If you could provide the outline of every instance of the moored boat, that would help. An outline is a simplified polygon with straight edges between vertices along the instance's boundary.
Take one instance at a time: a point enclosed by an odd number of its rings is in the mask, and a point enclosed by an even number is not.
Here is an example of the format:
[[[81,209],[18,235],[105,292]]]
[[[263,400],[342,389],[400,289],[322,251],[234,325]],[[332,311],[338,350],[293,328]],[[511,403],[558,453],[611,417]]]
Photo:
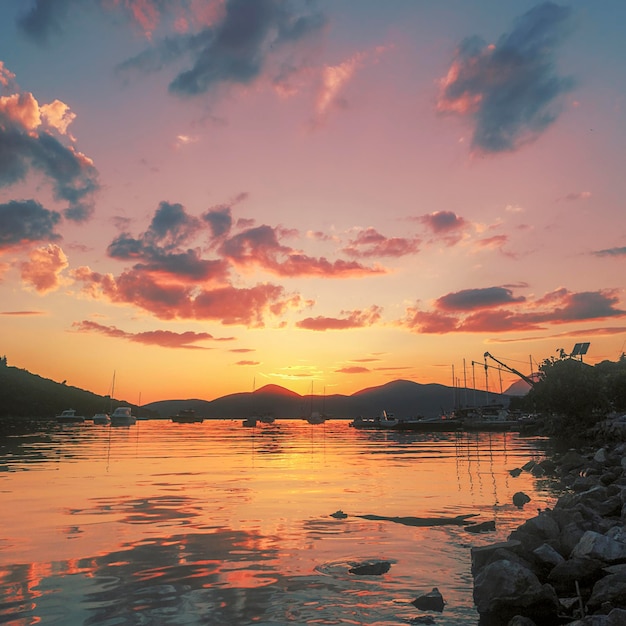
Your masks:
[[[77,424],[85,422],[85,416],[77,415],[75,409],[69,409],[61,411],[61,413],[55,416],[57,423],[66,424]]]
[[[106,413],[96,413],[93,417],[92,419],[94,424],[99,425],[105,425],[110,423],[110,418],[108,414]]]
[[[445,417],[427,418],[423,417],[411,418],[397,418],[392,414],[382,411],[380,415],[374,418],[366,418],[358,417],[349,424],[353,427],[364,429],[392,430],[397,431],[438,432],[453,432],[462,428],[462,420]]]
[[[366,429],[370,428],[373,429],[391,429],[398,425],[398,421],[392,413],[387,413],[384,409],[379,415],[373,418],[364,418],[360,415],[350,423],[350,426],[357,428]]]
[[[326,417],[320,413],[315,411],[305,418],[308,423],[313,425],[322,424],[326,421]]]
[[[116,408],[114,412],[111,414],[110,419],[111,426],[127,426],[134,425],[137,419],[134,415],[133,417],[131,407],[126,406]]]
[[[177,414],[171,417],[171,421],[177,423],[203,423],[204,418],[196,414],[195,410],[191,409],[181,409]]]

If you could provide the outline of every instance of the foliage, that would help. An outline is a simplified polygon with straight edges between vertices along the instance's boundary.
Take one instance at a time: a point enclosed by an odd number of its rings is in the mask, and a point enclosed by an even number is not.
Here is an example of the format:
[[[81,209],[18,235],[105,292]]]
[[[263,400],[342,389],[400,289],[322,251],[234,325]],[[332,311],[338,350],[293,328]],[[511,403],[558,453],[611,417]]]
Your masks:
[[[579,360],[562,354],[557,357],[546,359],[539,368],[539,380],[529,392],[523,402],[527,410],[538,411],[550,416],[555,433],[570,434],[574,431],[580,431],[593,425],[611,411],[620,411],[626,409],[626,359],[623,354],[617,363],[605,361],[594,366],[588,365]]]
[[[110,399],[72,386],[46,379],[19,368],[7,366],[0,368],[0,419],[8,417],[29,418],[43,418],[52,419],[63,410],[71,408],[76,409],[78,414],[89,417],[98,412],[108,412],[110,405]],[[116,400],[114,406],[121,403],[136,408],[135,406],[124,401]]]

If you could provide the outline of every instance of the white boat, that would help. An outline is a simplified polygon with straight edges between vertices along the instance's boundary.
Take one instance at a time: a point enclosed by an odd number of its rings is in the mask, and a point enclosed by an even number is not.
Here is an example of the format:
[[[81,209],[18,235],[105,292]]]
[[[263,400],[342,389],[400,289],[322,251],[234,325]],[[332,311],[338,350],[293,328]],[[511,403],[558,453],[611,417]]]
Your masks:
[[[106,413],[96,413],[93,417],[93,423],[97,425],[105,425],[110,423],[110,418],[108,414]]]
[[[115,411],[111,414],[110,421],[112,426],[128,426],[136,424],[137,418],[132,415],[132,411],[130,407],[123,406],[115,409]]]
[[[61,412],[61,413],[55,416],[57,423],[70,424],[76,424],[85,422],[85,416],[76,415],[76,409],[68,409]]]
[[[376,418],[364,418],[359,416],[350,423],[350,426],[357,428],[391,429],[392,429],[398,426],[399,422],[392,413],[387,413],[384,409]]]

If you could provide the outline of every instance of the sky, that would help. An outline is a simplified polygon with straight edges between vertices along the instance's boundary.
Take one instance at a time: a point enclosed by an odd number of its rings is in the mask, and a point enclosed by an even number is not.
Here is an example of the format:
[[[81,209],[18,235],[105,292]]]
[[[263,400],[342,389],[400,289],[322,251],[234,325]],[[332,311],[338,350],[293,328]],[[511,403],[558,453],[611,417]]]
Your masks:
[[[397,379],[504,390],[518,377],[485,365],[484,352],[525,373],[583,340],[591,343],[584,362],[617,361],[626,346],[626,175],[626,41],[623,36],[626,6],[622,0],[543,2],[480,0],[4,0],[0,5],[0,351],[10,365],[105,396],[116,373],[115,395],[142,405],[163,399],[213,398],[273,383],[301,394],[348,394]]]

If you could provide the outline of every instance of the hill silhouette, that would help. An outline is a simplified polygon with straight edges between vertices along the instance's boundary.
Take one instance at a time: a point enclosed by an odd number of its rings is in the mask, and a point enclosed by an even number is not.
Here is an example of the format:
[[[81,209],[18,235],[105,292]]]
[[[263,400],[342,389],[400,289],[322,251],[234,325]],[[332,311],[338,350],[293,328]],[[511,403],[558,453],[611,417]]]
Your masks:
[[[170,400],[151,403],[145,406],[163,417],[176,414],[181,409],[190,408],[206,418],[241,418],[257,413],[271,412],[278,418],[295,418],[307,416],[313,411],[322,412],[334,418],[353,419],[357,416],[374,417],[384,410],[399,417],[434,417],[453,408],[460,391],[437,383],[422,384],[406,380],[396,380],[383,385],[364,389],[350,395],[335,394],[323,396],[315,395],[301,395],[277,385],[268,385],[255,391],[231,394],[209,401],[197,399]],[[491,393],[488,402],[508,402],[508,396]],[[483,391],[480,403],[487,403]]]
[[[226,395],[210,401],[199,399],[181,399],[158,401],[140,407],[117,397],[111,404],[110,398],[38,376],[27,371],[2,364],[0,368],[0,417],[51,419],[63,409],[71,408],[88,417],[96,413],[109,410],[109,406],[129,405],[140,417],[167,418],[183,409],[192,409],[205,418],[218,418],[233,419],[246,417],[256,413],[272,413],[278,418],[293,418],[304,417],[317,410],[337,419],[352,419],[357,416],[374,417],[384,410],[399,417],[433,417],[453,409],[457,400],[468,400],[462,397],[464,391],[435,383],[423,384],[405,380],[398,380],[374,387],[366,388],[349,395],[337,394],[321,396],[317,395],[301,395],[278,385],[270,384],[251,392],[241,392]],[[509,397],[505,394],[490,393],[488,398],[481,392],[466,391],[465,396],[480,394],[478,403],[508,402]]]
[[[53,381],[31,373],[26,370],[0,364],[0,418],[6,417],[50,419],[63,410],[70,408],[76,409],[78,414],[89,416],[99,412],[108,412],[111,405],[111,399],[107,396],[103,396],[75,387]],[[121,405],[130,406],[137,412],[137,406],[122,399],[113,399],[113,407]]]

